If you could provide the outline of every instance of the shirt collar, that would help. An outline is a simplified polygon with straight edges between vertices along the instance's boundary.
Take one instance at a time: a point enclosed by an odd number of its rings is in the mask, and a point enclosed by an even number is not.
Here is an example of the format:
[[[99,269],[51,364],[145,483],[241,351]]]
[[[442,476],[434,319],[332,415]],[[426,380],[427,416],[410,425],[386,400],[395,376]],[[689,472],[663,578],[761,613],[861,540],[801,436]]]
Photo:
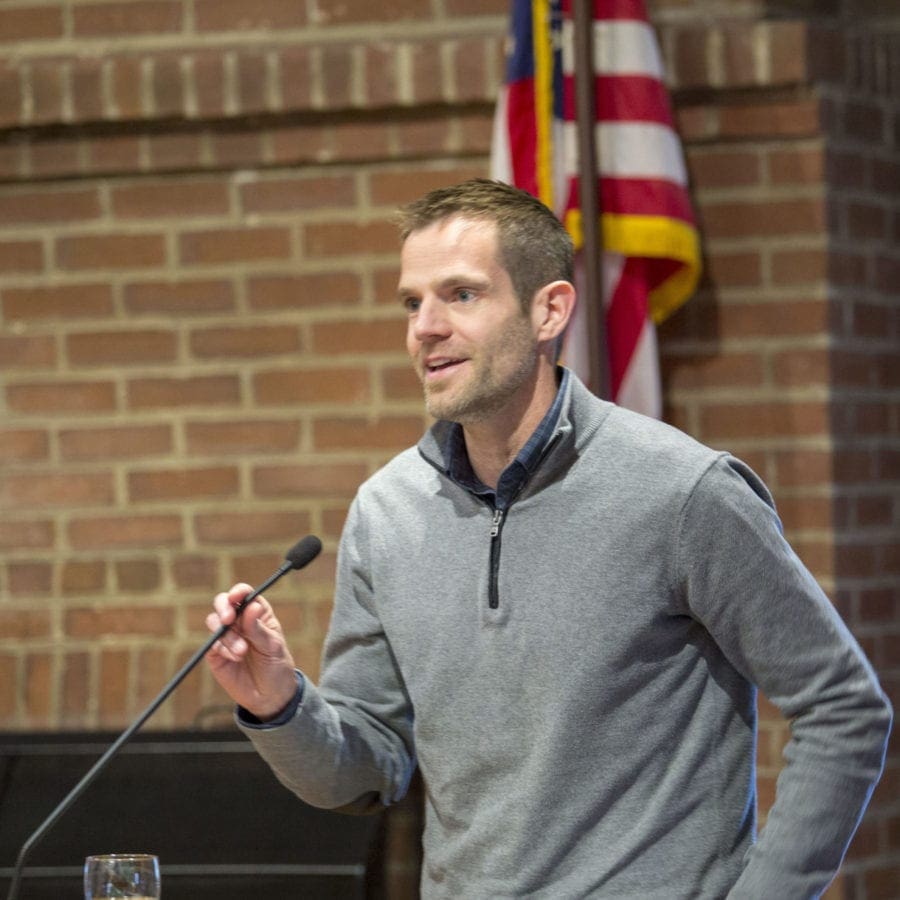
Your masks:
[[[554,401],[532,434],[514,459],[501,474],[495,491],[480,481],[472,469],[466,449],[463,428],[457,423],[452,423],[448,430],[444,448],[444,457],[447,461],[445,473],[449,478],[464,488],[488,500],[498,509],[504,509],[511,504],[537,465],[553,434],[559,419],[570,374],[569,370],[558,366],[559,384]]]

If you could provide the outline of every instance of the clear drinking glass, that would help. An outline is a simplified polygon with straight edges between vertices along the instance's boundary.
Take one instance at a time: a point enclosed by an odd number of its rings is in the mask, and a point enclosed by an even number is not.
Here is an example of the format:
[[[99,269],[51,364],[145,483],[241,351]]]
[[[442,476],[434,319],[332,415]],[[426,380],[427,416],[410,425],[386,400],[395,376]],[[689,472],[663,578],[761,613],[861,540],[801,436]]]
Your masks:
[[[85,861],[84,872],[84,900],[101,900],[101,898],[130,898],[130,900],[159,900],[161,894],[158,858],[154,854],[144,853],[114,853],[88,856]]]

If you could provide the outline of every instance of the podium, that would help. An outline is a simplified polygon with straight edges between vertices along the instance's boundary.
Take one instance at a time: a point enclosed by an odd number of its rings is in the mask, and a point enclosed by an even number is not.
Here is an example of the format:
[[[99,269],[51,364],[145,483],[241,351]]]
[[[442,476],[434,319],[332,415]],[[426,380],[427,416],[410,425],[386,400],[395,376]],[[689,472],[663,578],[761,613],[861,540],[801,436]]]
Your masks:
[[[19,894],[22,900],[56,900],[82,897],[82,866],[85,855],[102,852],[145,851],[159,855],[165,900],[244,900],[251,897],[272,900],[375,898],[383,897],[383,815],[353,816],[315,809],[301,801],[279,783],[237,728],[226,731],[150,731],[136,734],[29,856]],[[117,734],[91,733],[0,733],[0,896],[6,897],[19,847],[110,745]]]

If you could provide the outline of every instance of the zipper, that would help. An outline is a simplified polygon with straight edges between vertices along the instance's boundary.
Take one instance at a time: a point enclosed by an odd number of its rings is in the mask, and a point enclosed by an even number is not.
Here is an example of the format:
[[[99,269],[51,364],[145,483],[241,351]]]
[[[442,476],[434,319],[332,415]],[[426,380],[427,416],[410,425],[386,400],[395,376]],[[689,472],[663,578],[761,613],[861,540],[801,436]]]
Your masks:
[[[489,566],[489,609],[497,609],[499,605],[499,591],[498,582],[499,578],[500,548],[502,527],[506,517],[506,510],[495,508],[491,524],[490,535],[491,540]]]

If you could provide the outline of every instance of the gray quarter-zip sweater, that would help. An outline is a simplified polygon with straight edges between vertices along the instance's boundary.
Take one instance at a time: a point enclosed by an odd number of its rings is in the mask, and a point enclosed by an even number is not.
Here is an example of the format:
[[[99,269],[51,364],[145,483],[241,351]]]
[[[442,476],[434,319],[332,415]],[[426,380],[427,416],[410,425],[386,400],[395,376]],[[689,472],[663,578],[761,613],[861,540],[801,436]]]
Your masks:
[[[326,807],[388,804],[402,796],[417,761],[427,786],[422,895],[428,898],[752,898],[817,897],[835,873],[882,767],[891,712],[868,662],[818,586],[785,542],[767,489],[742,462],[702,446],[674,429],[596,399],[570,377],[556,430],[541,461],[497,528],[491,506],[444,475],[445,422],[363,484],[348,517],[339,553],[335,605],[318,686],[306,680],[300,705],[289,721],[272,728],[243,727],[281,780],[307,802]],[[755,842],[756,685],[791,721],[792,737],[767,826]]]

